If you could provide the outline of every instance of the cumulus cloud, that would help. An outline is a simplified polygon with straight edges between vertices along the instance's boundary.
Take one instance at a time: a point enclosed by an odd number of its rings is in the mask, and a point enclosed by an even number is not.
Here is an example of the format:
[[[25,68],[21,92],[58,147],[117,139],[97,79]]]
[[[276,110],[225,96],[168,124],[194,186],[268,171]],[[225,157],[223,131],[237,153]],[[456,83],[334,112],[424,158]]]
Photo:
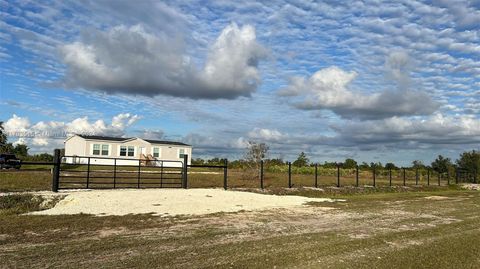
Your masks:
[[[82,40],[60,47],[62,58],[67,68],[65,83],[67,87],[74,88],[78,87],[114,93],[124,93],[137,95],[154,96],[160,94],[181,97],[215,99],[222,98],[231,99],[241,96],[248,96],[255,91],[260,82],[260,77],[257,67],[260,60],[266,56],[266,49],[256,42],[256,35],[254,27],[247,25],[240,27],[233,23],[224,28],[210,48],[203,68],[198,68],[193,62],[193,57],[186,54],[185,43],[179,38],[164,34],[153,35],[141,25],[129,27],[121,26],[114,27],[107,32],[94,31],[84,34]]]
[[[433,101],[426,93],[416,90],[409,89],[410,79],[408,71],[410,65],[407,54],[401,53],[392,53],[386,60],[387,73],[397,84],[397,88],[371,94],[364,93],[350,89],[349,86],[358,74],[354,71],[349,72],[335,66],[328,67],[315,72],[310,78],[300,77],[293,77],[287,87],[279,91],[279,95],[284,96],[288,96],[294,106],[300,109],[309,110],[315,110],[328,109],[345,118],[376,119],[396,116],[425,115],[431,114],[437,110],[440,105]]]
[[[287,137],[277,130],[266,129],[262,128],[254,128],[253,130],[248,133],[248,137],[254,140],[269,141],[281,142],[281,140]]]
[[[14,115],[5,122],[4,128],[9,140],[16,139],[15,144],[26,144],[34,150],[45,149],[51,150],[51,145],[61,145],[59,140],[63,141],[66,137],[75,134],[101,135],[118,136],[124,136],[126,129],[132,125],[141,118],[137,115],[133,115],[129,113],[122,113],[113,117],[111,123],[107,123],[103,120],[91,121],[86,117],[78,118],[69,122],[53,121],[41,121],[31,125],[29,118]]]
[[[27,129],[30,125],[30,122],[27,118],[23,118],[13,114],[12,118],[9,119],[5,122],[3,126],[6,133],[23,132],[27,131]]]

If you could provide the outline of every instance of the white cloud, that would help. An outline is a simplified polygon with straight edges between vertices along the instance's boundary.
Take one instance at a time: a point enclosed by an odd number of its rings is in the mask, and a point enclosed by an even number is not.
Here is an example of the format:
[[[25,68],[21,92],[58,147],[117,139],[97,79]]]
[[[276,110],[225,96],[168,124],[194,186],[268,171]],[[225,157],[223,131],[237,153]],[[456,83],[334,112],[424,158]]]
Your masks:
[[[345,118],[360,118],[364,119],[381,118],[396,116],[432,114],[438,107],[438,104],[432,100],[428,95],[422,92],[413,90],[406,89],[402,87],[396,90],[388,90],[371,94],[367,94],[351,90],[347,87],[357,76],[356,72],[347,72],[337,67],[333,66],[319,70],[307,79],[300,77],[294,77],[288,87],[278,92],[283,96],[290,96],[291,103],[297,108],[307,110],[313,110],[328,109]],[[395,69],[393,75],[402,80],[406,79],[400,73],[400,69]]]
[[[257,68],[259,60],[266,56],[266,50],[256,42],[255,29],[249,25],[238,27],[235,23],[225,27],[210,49],[203,69],[199,70],[193,62],[192,57],[185,53],[185,45],[181,39],[167,35],[155,35],[147,32],[142,25],[136,25],[131,27],[119,26],[113,28],[106,32],[96,31],[84,35],[82,41],[65,45],[60,48],[63,60],[67,67],[65,81],[67,87],[80,87],[114,93],[125,93],[139,95],[153,96],[162,94],[181,97],[214,99],[223,98],[231,99],[241,96],[248,96],[255,91],[260,81],[260,76]]]
[[[49,143],[48,139],[44,138],[33,138],[32,140],[32,144],[35,146],[48,146],[49,144]]]
[[[4,129],[6,133],[24,132],[27,131],[27,130],[30,125],[29,119],[20,117],[14,114],[11,118],[4,123]]]
[[[139,120],[141,118],[137,115],[132,115],[129,113],[123,113],[117,115],[112,118],[112,124],[111,122],[112,127],[119,129],[124,129]]]
[[[14,146],[21,145],[25,145],[27,144],[27,140],[24,138],[19,138],[19,139],[11,144]]]
[[[243,137],[239,137],[239,138],[235,140],[231,143],[231,147],[235,148],[236,149],[246,149],[248,146],[249,145],[248,140]]]
[[[282,142],[281,140],[285,138],[286,138],[282,133],[277,130],[266,129],[262,128],[254,128],[253,130],[248,133],[248,137],[252,139],[260,140],[265,141],[269,141]]]
[[[31,125],[29,118],[14,115],[5,122],[5,129],[9,140],[16,138],[16,144],[26,144],[36,151],[40,149],[47,149],[51,150],[51,145],[60,146],[59,140],[63,140],[68,136],[75,134],[102,135],[117,136],[124,136],[127,129],[141,118],[137,115],[133,115],[128,113],[122,113],[113,117],[110,125],[103,120],[89,121],[88,117],[77,118],[69,122],[51,121],[41,121]]]

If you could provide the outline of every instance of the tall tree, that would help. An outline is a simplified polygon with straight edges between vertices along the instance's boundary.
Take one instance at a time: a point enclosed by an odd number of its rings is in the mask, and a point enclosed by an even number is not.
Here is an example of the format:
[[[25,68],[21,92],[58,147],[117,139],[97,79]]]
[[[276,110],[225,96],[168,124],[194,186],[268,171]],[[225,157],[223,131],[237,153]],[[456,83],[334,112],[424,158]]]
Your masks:
[[[361,165],[359,165],[359,168],[364,169],[366,169],[370,167],[368,163],[364,162],[363,161]]]
[[[456,162],[459,168],[466,170],[471,173],[480,173],[480,152],[478,151],[473,150],[470,152],[463,152],[460,156],[460,157]]]
[[[248,169],[244,170],[242,177],[246,179],[253,179],[258,178],[260,165],[261,160],[265,159],[269,148],[265,143],[260,143],[249,141],[246,150],[245,156],[244,156],[246,163]]]
[[[309,163],[309,159],[304,152],[301,152],[297,158],[293,163],[294,166],[301,167],[307,166]]]
[[[348,158],[344,160],[343,167],[349,169],[354,168],[357,166],[357,162],[354,159]]]
[[[258,163],[263,159],[265,158],[269,148],[265,143],[258,143],[251,141],[249,141],[247,146],[247,150],[245,156],[246,160],[251,162]]]
[[[374,167],[377,169],[383,169],[383,164],[380,162],[376,162],[378,163],[371,162],[370,165],[371,168],[375,168]]]
[[[446,173],[448,170],[452,165],[451,159],[443,157],[442,155],[438,155],[438,156],[431,164],[432,169],[437,172],[440,173]]]
[[[29,148],[24,144],[18,144],[14,147],[13,152],[13,153],[19,157],[26,157],[28,156],[28,152]]]
[[[397,169],[397,166],[393,163],[389,162],[385,164],[385,168],[389,170],[391,169],[394,170],[392,169]]]
[[[425,166],[422,161],[418,160],[414,160],[412,163],[412,167],[415,168],[425,168]]]

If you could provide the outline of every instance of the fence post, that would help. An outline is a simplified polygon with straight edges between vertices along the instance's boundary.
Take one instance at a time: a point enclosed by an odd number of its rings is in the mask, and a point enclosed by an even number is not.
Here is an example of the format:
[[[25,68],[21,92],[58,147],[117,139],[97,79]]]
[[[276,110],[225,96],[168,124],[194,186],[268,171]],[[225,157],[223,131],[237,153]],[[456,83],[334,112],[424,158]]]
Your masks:
[[[376,169],[374,164],[373,169],[373,187],[376,187]]]
[[[447,169],[447,185],[450,185],[450,176],[448,168]]]
[[[389,169],[389,185],[391,188],[392,184],[392,171],[390,167]]]
[[[55,149],[54,152],[54,165],[52,179],[52,191],[54,192],[58,192],[59,185],[60,169],[61,162],[60,149]]]
[[[405,168],[401,168],[403,169],[403,186],[406,186],[406,169]]]
[[[359,187],[359,167],[360,166],[356,165],[356,187]]]
[[[419,179],[418,167],[417,167],[415,172],[416,184],[417,185],[418,185]]]
[[[163,161],[160,161],[161,166],[160,170],[161,168],[160,177],[160,187],[163,188],[163,176],[164,170]],[[182,179],[182,187],[183,185],[183,178]],[[183,176],[183,174],[181,175]]]
[[[340,187],[340,166],[337,162],[336,166],[337,164],[337,187]]]
[[[224,188],[226,191],[228,187],[227,178],[228,162],[228,160],[226,159],[224,159]]]
[[[427,172],[427,186],[431,185],[430,184],[430,170],[428,167]]]
[[[291,176],[291,162],[288,162],[288,185],[290,189],[292,187]]]
[[[117,160],[115,157],[114,162],[114,166],[113,181],[113,187],[116,188],[116,160]]]
[[[478,172],[476,168],[474,170],[474,182],[476,185],[477,181],[477,174]]]
[[[318,188],[318,165],[319,164],[315,163],[315,188]]]
[[[455,167],[455,175],[456,173],[455,178],[455,184],[458,184],[459,178],[459,172],[457,167]]]
[[[88,157],[87,168],[87,177],[86,186],[87,190],[89,188],[90,172],[90,157]]]
[[[263,191],[264,188],[264,162],[265,161],[261,160],[260,165],[260,186]]]
[[[438,174],[438,186],[441,186],[441,175],[439,171]]]
[[[140,158],[138,164],[138,168],[137,183],[137,188],[140,188],[140,181],[141,165],[141,160]]]
[[[182,170],[183,168],[183,174],[182,187],[185,189],[189,188],[188,187],[188,174],[187,176],[188,170],[188,155],[186,154],[184,154],[183,159],[183,165]]]

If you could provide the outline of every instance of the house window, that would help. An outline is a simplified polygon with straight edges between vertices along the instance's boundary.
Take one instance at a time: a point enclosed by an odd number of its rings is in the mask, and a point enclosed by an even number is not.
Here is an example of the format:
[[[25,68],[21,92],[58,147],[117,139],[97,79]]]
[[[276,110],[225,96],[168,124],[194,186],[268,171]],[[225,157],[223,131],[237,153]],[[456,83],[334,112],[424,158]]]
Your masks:
[[[127,156],[127,147],[125,146],[120,146],[120,156]]]
[[[185,153],[185,149],[179,149],[179,158],[184,158]]]
[[[134,146],[128,146],[128,155],[129,157],[133,157],[134,155]]]
[[[156,147],[154,147],[153,150],[153,157],[157,158],[160,157],[160,148]]]
[[[93,155],[100,155],[100,144],[94,144],[93,147]]]
[[[108,156],[109,154],[109,145],[103,144],[102,147],[101,155],[104,156]]]

